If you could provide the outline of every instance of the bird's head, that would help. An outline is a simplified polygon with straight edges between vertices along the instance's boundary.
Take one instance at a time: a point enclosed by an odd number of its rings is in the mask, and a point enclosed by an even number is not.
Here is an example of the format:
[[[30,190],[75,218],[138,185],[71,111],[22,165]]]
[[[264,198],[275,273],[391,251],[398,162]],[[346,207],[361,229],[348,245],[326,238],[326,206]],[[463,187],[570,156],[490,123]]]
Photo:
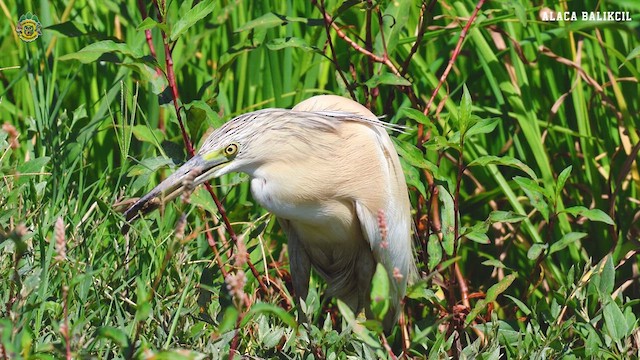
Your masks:
[[[306,161],[321,161],[337,147],[343,146],[343,141],[333,135],[340,121],[355,121],[365,123],[370,126],[382,124],[366,108],[355,102],[338,96],[324,95],[311,98],[299,104],[291,110],[281,109],[264,109],[236,117],[211,133],[196,154],[166,179],[125,211],[125,217],[127,221],[136,219],[140,213],[147,213],[174,199],[187,190],[192,189],[208,180],[233,172],[244,172],[252,175],[255,170],[266,164],[285,164],[278,169],[288,169],[294,171],[291,166]]]
[[[198,152],[171,175],[147,194],[136,201],[124,214],[127,221],[134,220],[141,214],[146,214],[176,198],[184,192],[193,188],[211,179],[233,172],[243,172],[250,173],[262,164],[276,161],[281,155],[282,148],[289,145],[277,140],[281,135],[287,133],[292,133],[286,124],[291,119],[290,110],[278,109],[266,109],[236,117],[211,133],[206,139]],[[281,148],[276,145],[282,143]],[[124,232],[128,229],[125,225]]]

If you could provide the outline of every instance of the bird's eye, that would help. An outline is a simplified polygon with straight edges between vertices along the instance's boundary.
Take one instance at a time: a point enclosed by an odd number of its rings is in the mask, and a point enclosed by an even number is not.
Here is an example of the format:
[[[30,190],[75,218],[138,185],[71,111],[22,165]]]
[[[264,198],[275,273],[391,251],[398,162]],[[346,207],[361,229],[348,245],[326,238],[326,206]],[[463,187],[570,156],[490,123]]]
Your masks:
[[[230,144],[224,149],[225,156],[231,156],[236,154],[238,150],[238,144],[234,143]]]

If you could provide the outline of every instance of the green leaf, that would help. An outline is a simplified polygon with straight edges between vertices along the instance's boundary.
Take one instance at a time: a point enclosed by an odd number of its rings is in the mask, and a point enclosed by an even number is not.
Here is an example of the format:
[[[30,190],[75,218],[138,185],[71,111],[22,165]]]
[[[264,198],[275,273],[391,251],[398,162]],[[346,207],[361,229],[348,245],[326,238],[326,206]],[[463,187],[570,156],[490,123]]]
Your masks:
[[[433,125],[431,121],[423,112],[416,109],[411,108],[407,107],[400,108],[400,117],[406,117],[415,121],[428,127],[433,131],[434,129]]]
[[[512,300],[521,311],[527,316],[531,314],[531,310],[528,308],[524,302],[514,297],[509,295],[506,295],[504,296]]]
[[[153,18],[149,17],[146,17],[136,28],[136,30],[141,31],[149,30],[154,28],[158,26],[158,22],[156,22]]]
[[[235,307],[231,306],[225,309],[222,319],[218,328],[218,333],[224,333],[233,330],[236,326],[236,324],[239,314],[238,310]]]
[[[442,247],[449,256],[453,255],[455,243],[455,215],[453,199],[447,190],[442,186],[438,184],[438,196],[443,205],[441,208],[442,236],[443,234]]]
[[[536,260],[540,255],[544,251],[548,248],[548,244],[544,244],[534,243],[536,244],[532,244],[527,253],[527,257],[531,260]]]
[[[62,35],[66,37],[76,37],[83,36],[87,35],[86,25],[82,24],[82,23],[70,21],[66,21],[58,24],[56,24],[46,27],[47,30],[51,30],[57,32]]]
[[[307,43],[304,39],[296,37],[285,37],[283,38],[277,38],[270,41],[266,44],[267,48],[271,50],[279,50],[289,48],[299,48],[303,50],[310,51],[319,51],[319,50],[307,44]]]
[[[509,156],[505,156],[501,157],[490,155],[485,155],[477,158],[468,164],[469,167],[478,165],[483,166],[493,164],[513,167],[519,169],[523,171],[533,179],[537,179],[536,175],[530,167],[519,160]]]
[[[366,327],[361,324],[357,322],[354,314],[350,307],[342,301],[338,299],[337,302],[340,313],[348,325],[352,327],[354,333],[363,341],[370,346],[375,347],[379,344],[372,336]]]
[[[549,255],[550,255],[563,249],[570,245],[570,244],[583,238],[588,235],[587,233],[575,232],[571,232],[566,234],[559,240],[551,245],[549,249]]]
[[[104,326],[98,328],[97,335],[98,337],[105,338],[112,340],[115,344],[122,348],[127,347],[130,343],[129,339],[125,332],[115,327]]]
[[[547,202],[548,199],[546,195],[548,192],[534,181],[528,178],[517,176],[512,179],[523,189],[523,190],[534,208],[539,211],[545,220],[549,222],[549,205]]]
[[[468,137],[479,134],[484,134],[491,133],[495,129],[498,124],[500,120],[499,118],[491,118],[489,119],[481,119],[474,121],[475,123],[469,128],[465,134],[466,137]],[[472,118],[476,117],[472,115]]]
[[[32,176],[37,173],[42,172],[43,168],[49,161],[51,157],[43,157],[35,158],[19,165],[16,170],[17,174],[22,174]]]
[[[496,300],[497,296],[504,292],[511,284],[517,276],[517,274],[511,274],[506,276],[498,283],[490,287],[487,292],[485,299],[480,300],[470,312],[466,318],[465,323],[467,326],[473,321],[488,304]]]
[[[136,278],[136,289],[137,299],[135,319],[137,321],[144,321],[148,319],[152,311],[152,307],[150,301],[150,296],[147,290],[148,288],[144,281],[140,278]]]
[[[442,358],[442,354],[446,353],[446,349],[444,347],[444,340],[445,332],[437,332],[436,338],[435,342],[431,345],[428,358],[430,360],[437,360]]]
[[[427,198],[426,188],[424,183],[421,179],[419,171],[414,167],[409,164],[404,158],[401,158],[401,166],[402,166],[406,181],[408,186],[411,186],[417,189],[423,197]]]
[[[164,139],[164,133],[158,129],[152,129],[145,125],[137,125],[132,128],[133,135],[140,141],[147,142],[157,145],[161,143]]]
[[[371,309],[378,320],[383,320],[389,308],[389,278],[385,269],[381,263],[378,263],[373,277],[370,298],[371,296]]]
[[[276,347],[281,341],[284,334],[284,328],[276,328],[274,329],[269,329],[265,335],[260,339],[263,345],[267,349],[271,349]]]
[[[486,235],[489,228],[489,222],[484,221],[482,222],[478,222],[470,227],[462,227],[460,231],[461,236],[465,236],[471,240],[483,244],[489,244],[491,239]]]
[[[139,75],[141,80],[146,82],[151,85],[151,90],[154,94],[158,95],[162,93],[168,86],[168,82],[166,78],[162,72],[158,73],[155,66],[150,66],[148,63],[136,60],[128,60],[120,64],[120,66],[126,67],[131,69]]]
[[[603,311],[603,315],[605,322],[605,326],[608,331],[609,336],[615,341],[619,341],[620,340],[627,335],[629,329],[628,329],[625,317],[616,302],[611,299],[605,306]]]
[[[511,211],[494,211],[490,213],[488,220],[491,223],[513,223],[520,222],[527,218],[527,216],[518,214]]]
[[[416,167],[421,168],[427,169],[433,174],[437,173],[438,169],[436,165],[424,158],[424,153],[412,144],[406,141],[393,140],[396,150],[401,157],[411,165]]]
[[[587,333],[583,337],[585,340],[585,356],[592,358],[597,358],[596,355],[600,352],[600,348],[603,346],[601,338],[602,334],[602,331],[596,330],[590,323],[587,327]]]
[[[601,300],[604,302],[611,300],[611,294],[612,294],[615,282],[615,270],[611,255],[608,255],[605,260],[603,264],[599,279],[598,287],[598,291],[600,295]]]
[[[560,212],[565,212],[574,216],[583,216],[590,220],[595,221],[603,222],[610,225],[614,225],[614,223],[610,216],[606,214],[606,213],[599,209],[588,209],[582,206],[573,206],[575,207],[570,207],[563,210]]]
[[[427,288],[424,281],[420,281],[422,282],[415,283],[409,286],[408,287],[406,297],[417,300],[422,300],[431,301],[431,299],[435,299],[432,301],[437,301],[437,296],[433,290]]]
[[[272,314],[276,316],[284,323],[292,329],[296,329],[298,325],[294,317],[288,312],[279,306],[267,303],[258,303],[251,306],[251,307],[243,319],[241,323],[241,327],[243,327],[255,316],[259,314]]]
[[[498,268],[507,268],[500,260],[496,259],[488,259],[490,260],[486,260],[481,263],[483,265]]]
[[[513,8],[515,16],[522,25],[526,27],[527,23],[527,18],[526,14],[527,10],[523,4],[518,1],[509,1],[505,3],[507,4],[506,5],[512,8]]]
[[[451,148],[455,149],[459,151],[460,150],[459,141],[459,132],[456,132],[452,138],[452,140],[458,139],[458,141],[450,141],[446,137],[442,136],[433,136],[432,139],[424,144],[425,149],[430,150],[445,150]]]
[[[365,83],[366,86],[370,88],[374,88],[381,84],[387,85],[400,86],[409,86],[412,84],[408,80],[403,77],[390,73],[385,73],[378,75],[379,74],[374,75],[368,80]]]
[[[96,61],[101,56],[106,53],[118,53],[130,57],[138,59],[138,58],[142,58],[143,54],[133,50],[125,43],[117,43],[111,40],[104,40],[91,44],[76,52],[64,55],[57,59],[64,61],[69,60],[77,60],[83,63],[90,63]]]
[[[472,124],[472,119],[471,115],[472,111],[472,101],[468,89],[464,83],[463,86],[463,93],[460,104],[458,117],[459,125],[458,123],[460,134],[464,137],[467,131]]]
[[[394,1],[388,2],[389,5],[386,7],[382,16],[383,23],[382,30],[378,32],[374,41],[374,53],[382,55],[386,51],[388,55],[393,55],[394,53],[400,37],[406,30],[406,25],[408,21],[411,8],[415,6],[415,2],[412,0],[398,0]],[[384,34],[384,44],[383,41],[383,36]]]
[[[429,270],[433,270],[442,260],[442,248],[437,234],[430,234],[427,245],[427,252],[429,256],[428,262],[428,266]]]
[[[338,308],[341,314],[345,320],[348,324],[352,324],[355,323],[355,316],[353,312],[347,304],[342,301],[338,299],[337,302]]]
[[[561,193],[570,174],[572,170],[572,166],[570,166],[566,168],[559,174],[555,190],[556,199],[560,199],[560,197]]]
[[[637,46],[629,53],[625,59],[625,61],[628,61],[637,57],[640,57],[640,46]]]
[[[490,240],[486,233],[485,232],[477,231],[472,231],[470,232],[465,234],[465,237],[477,243],[484,244],[490,244]]]
[[[508,323],[499,319],[498,321],[484,323],[473,326],[478,329],[488,336],[493,336],[494,330],[497,325],[498,334],[497,334],[501,344],[504,342],[508,344],[516,344],[521,339],[522,335],[519,331],[514,330],[512,326]],[[489,359],[500,359],[501,357],[490,358]]]
[[[188,11],[185,15],[178,20],[172,30],[170,38],[171,42],[175,41],[185,32],[196,23],[208,15],[214,10],[216,6],[216,2],[213,0],[203,0],[195,6]]]
[[[158,157],[146,158],[139,163],[135,165],[130,168],[127,174],[130,177],[134,177],[154,172],[160,168],[166,166],[175,165],[171,159],[161,156]]]
[[[234,32],[241,32],[253,29],[259,30],[263,30],[279,26],[285,23],[285,18],[274,13],[270,12],[250,21],[239,27]]]

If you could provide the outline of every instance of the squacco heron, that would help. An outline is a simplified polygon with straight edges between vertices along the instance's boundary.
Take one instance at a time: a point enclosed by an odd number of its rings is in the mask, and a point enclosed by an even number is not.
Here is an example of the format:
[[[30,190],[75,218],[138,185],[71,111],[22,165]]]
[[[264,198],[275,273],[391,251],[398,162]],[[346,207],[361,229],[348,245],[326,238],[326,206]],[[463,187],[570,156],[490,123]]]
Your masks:
[[[304,299],[308,292],[311,268],[315,270],[327,283],[326,295],[341,298],[354,312],[369,308],[371,282],[377,263],[383,263],[390,280],[390,308],[383,322],[384,328],[389,331],[397,320],[409,277],[415,268],[411,236],[412,223],[406,183],[399,159],[384,124],[365,107],[354,101],[334,95],[321,95],[305,100],[292,109],[266,109],[238,116],[211,133],[197,154],[170,176],[126,211],[125,215],[128,221],[157,207],[157,201],[168,202],[185,190],[184,179],[196,169],[198,174],[190,186],[195,186],[213,178],[233,172],[242,172],[249,175],[252,194],[256,201],[276,216],[287,237],[291,276],[296,297]]]

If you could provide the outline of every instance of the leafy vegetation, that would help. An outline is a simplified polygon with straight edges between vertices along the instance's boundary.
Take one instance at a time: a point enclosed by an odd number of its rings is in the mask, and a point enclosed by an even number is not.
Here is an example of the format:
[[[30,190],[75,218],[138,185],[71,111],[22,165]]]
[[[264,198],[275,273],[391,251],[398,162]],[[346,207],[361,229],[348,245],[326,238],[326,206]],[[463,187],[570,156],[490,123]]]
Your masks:
[[[540,2],[534,7],[527,1],[291,1],[201,0],[147,2],[130,0],[26,1],[0,0],[3,20],[0,26],[0,264],[0,359],[115,358],[195,359],[248,356],[301,359],[392,358],[639,358],[640,271],[639,151],[640,5],[631,1]],[[323,298],[323,283],[314,277],[308,299],[296,307],[291,295],[285,239],[274,219],[251,198],[246,175],[230,175],[216,181],[211,194],[203,188],[134,224],[129,235],[122,235],[124,200],[147,192],[187,157],[209,130],[236,115],[265,107],[288,107],[319,93],[334,93],[357,99],[390,122],[408,126],[405,132],[394,134],[410,189],[416,222],[416,253],[422,278],[409,288],[402,320],[392,334],[382,334],[380,323],[385,311],[386,276],[378,270],[372,292],[374,319],[366,320],[337,301]],[[540,21],[542,15],[551,11],[628,11],[632,21]],[[42,36],[31,43],[22,42],[15,31],[18,19],[29,11],[42,22]],[[297,322],[303,312],[310,322]]]

